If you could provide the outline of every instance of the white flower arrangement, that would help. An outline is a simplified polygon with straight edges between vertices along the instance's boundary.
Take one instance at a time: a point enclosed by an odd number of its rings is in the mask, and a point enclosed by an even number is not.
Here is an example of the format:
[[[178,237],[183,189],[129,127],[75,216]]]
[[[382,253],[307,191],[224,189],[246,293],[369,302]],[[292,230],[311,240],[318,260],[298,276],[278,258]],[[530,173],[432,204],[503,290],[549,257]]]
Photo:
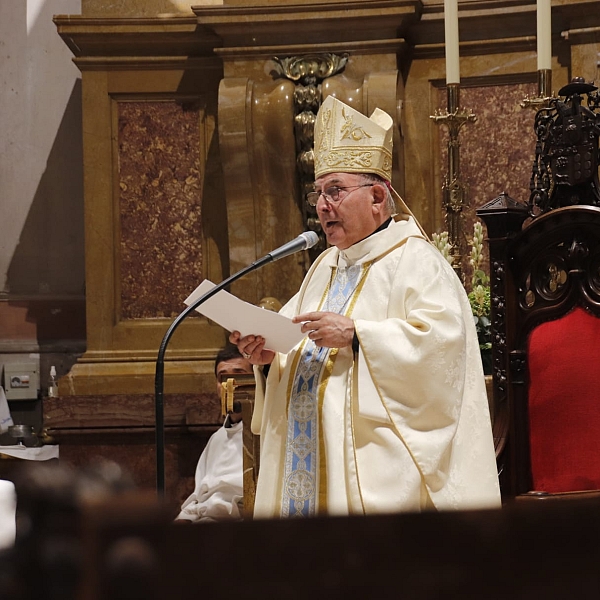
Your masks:
[[[482,270],[484,242],[483,227],[480,222],[475,222],[469,257],[469,263],[472,269],[471,290],[468,295],[475,324],[485,371],[491,371],[491,331],[490,308],[490,295],[489,276]],[[454,259],[452,255],[452,245],[449,241],[448,232],[432,233],[432,243],[451,265]]]
[[[440,252],[445,259],[452,265],[454,258],[451,253],[452,249],[452,246],[449,241],[449,236],[448,232],[444,232],[438,233],[432,233],[432,243]]]

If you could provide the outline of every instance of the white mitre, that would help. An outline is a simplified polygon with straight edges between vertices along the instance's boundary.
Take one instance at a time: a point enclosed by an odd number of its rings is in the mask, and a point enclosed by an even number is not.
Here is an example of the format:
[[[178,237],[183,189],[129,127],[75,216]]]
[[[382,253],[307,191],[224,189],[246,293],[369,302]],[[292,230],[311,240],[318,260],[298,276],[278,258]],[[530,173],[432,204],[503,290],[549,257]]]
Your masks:
[[[328,96],[320,107],[315,124],[314,137],[314,161],[315,179],[329,173],[339,172],[354,173],[375,173],[390,183],[392,175],[393,119],[385,112],[377,107],[369,118],[332,96]]]
[[[392,173],[393,130],[394,123],[392,117],[377,107],[369,118],[332,96],[328,96],[322,104],[317,115],[314,132],[314,163],[315,179],[330,173],[367,173],[379,175],[386,181],[391,194],[398,208],[396,219],[412,217],[426,239],[430,239],[402,198],[391,185]]]

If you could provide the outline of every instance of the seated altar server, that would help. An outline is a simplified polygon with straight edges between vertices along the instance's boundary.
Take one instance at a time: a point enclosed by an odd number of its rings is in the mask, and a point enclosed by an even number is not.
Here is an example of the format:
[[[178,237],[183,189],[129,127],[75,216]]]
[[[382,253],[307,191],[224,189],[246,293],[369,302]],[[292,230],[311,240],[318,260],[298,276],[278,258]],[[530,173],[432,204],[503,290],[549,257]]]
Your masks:
[[[176,520],[192,522],[205,522],[242,519],[240,509],[243,497],[243,465],[242,442],[243,426],[241,413],[232,412],[226,416],[223,426],[212,435],[199,459],[195,474],[195,488],[192,494],[186,499]],[[247,359],[243,358],[235,346],[227,346],[218,353],[215,363],[215,374],[217,378],[217,393],[221,395],[221,376],[252,373],[252,367]]]

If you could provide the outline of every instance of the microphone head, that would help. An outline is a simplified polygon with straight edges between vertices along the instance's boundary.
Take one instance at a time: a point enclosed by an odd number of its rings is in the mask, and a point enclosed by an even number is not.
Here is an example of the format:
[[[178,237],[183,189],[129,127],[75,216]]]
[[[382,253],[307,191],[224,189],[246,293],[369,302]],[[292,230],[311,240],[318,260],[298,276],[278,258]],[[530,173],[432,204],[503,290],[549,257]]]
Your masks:
[[[319,237],[317,233],[313,231],[307,231],[300,234],[300,237],[304,238],[306,242],[305,249],[309,249],[316,245],[319,240]]]

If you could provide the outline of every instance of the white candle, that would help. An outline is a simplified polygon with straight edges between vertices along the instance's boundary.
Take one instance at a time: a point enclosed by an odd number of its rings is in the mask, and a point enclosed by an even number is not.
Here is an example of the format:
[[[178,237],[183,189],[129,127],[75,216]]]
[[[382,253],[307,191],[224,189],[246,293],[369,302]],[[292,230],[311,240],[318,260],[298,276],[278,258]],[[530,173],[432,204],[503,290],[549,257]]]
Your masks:
[[[551,47],[551,0],[537,0],[537,66],[538,70],[551,69],[552,48]]]
[[[460,83],[459,50],[458,4],[458,0],[444,0],[445,47],[446,65],[446,84]]]
[[[14,545],[16,532],[16,498],[15,487],[13,483],[9,481],[0,479],[0,549],[10,548]]]

